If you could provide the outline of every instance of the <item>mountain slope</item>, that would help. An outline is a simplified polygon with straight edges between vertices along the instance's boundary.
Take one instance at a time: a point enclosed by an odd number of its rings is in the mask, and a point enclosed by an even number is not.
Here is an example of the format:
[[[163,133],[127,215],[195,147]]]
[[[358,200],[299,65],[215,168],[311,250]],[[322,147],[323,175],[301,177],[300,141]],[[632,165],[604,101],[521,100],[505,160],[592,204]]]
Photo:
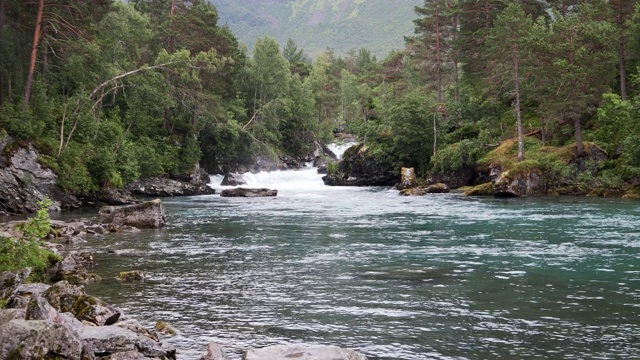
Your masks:
[[[251,48],[258,37],[266,35],[272,36],[282,44],[291,38],[308,53],[312,55],[319,53],[330,47],[340,54],[344,54],[350,49],[368,48],[379,57],[384,57],[391,49],[401,49],[404,45],[403,36],[412,33],[414,28],[412,21],[415,17],[414,6],[423,4],[423,0],[265,0],[261,1],[251,0],[208,0],[217,6],[221,24],[227,24],[236,35]]]

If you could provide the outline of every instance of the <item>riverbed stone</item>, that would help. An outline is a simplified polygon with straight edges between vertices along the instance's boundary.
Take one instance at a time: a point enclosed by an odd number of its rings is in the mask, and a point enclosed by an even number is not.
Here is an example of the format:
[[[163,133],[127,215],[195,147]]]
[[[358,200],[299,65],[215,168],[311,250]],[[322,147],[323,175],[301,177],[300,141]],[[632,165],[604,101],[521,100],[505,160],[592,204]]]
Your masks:
[[[229,360],[229,358],[225,353],[221,347],[221,346],[213,342],[210,342],[207,346],[206,350],[205,351],[202,355],[199,360]]]
[[[118,275],[118,279],[124,282],[137,282],[142,281],[145,279],[145,275],[143,271],[139,270],[134,270],[130,271],[124,271],[119,273]]]
[[[43,320],[13,320],[0,327],[0,359],[82,359],[82,354],[83,345],[78,335],[71,330],[62,325]]]
[[[94,268],[95,264],[95,260],[93,256],[90,252],[74,252],[66,255],[63,259],[52,266],[48,271],[50,279],[55,282],[64,280],[77,285],[93,282],[100,280],[99,276],[88,271]]]
[[[226,189],[221,192],[221,197],[273,197],[277,196],[278,191],[274,189],[260,188],[236,188],[234,189]]]
[[[290,359],[303,360],[366,360],[366,357],[362,354],[350,349],[346,349],[333,346],[306,344],[296,344],[292,345],[278,345],[257,349],[247,351],[243,359],[246,360],[286,360]]]
[[[446,193],[450,192],[450,188],[446,184],[442,183],[435,184],[426,186],[422,186],[411,188],[403,189],[400,193],[400,195],[409,196],[423,196],[429,194],[433,194]]]
[[[150,201],[139,204],[124,206],[107,206],[100,209],[98,216],[98,222],[102,224],[121,225],[133,226],[140,228],[158,228],[165,225],[165,219],[164,208],[160,199]]]

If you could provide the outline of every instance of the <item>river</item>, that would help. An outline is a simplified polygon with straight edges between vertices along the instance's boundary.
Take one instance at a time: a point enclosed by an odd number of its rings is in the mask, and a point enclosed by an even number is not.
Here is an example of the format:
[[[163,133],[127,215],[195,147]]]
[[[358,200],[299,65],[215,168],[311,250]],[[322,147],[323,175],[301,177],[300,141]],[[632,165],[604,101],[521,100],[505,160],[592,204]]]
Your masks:
[[[283,343],[304,341],[355,348],[372,359],[591,359],[640,358],[640,203],[631,201],[565,197],[518,199],[469,198],[456,193],[404,198],[386,188],[325,187],[313,168],[305,170],[246,176],[250,186],[278,188],[277,198],[223,198],[217,195],[163,199],[168,224],[165,229],[96,237],[80,247],[94,250],[103,281],[87,286],[88,292],[124,309],[125,313],[152,327],[154,320],[165,320],[179,330],[179,335],[166,341],[179,348],[179,359],[197,359],[210,340],[228,348],[233,359],[239,359],[243,349]],[[121,284],[114,278],[120,270],[143,270],[149,277],[143,283]],[[219,189],[219,177],[211,185]]]

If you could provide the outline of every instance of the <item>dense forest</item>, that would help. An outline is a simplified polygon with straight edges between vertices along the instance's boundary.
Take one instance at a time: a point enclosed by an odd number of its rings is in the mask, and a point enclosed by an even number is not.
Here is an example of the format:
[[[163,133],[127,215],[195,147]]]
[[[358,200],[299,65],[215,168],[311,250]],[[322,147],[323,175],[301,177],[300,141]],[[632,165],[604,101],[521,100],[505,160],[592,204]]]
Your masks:
[[[415,9],[415,34],[404,39],[405,48],[379,59],[367,48],[354,49],[339,57],[331,47],[311,61],[293,40],[281,45],[267,35],[258,39],[250,54],[229,29],[219,24],[217,8],[204,0],[134,0],[127,3],[109,0],[0,0],[0,131],[35,146],[42,154],[40,162],[57,172],[61,188],[73,193],[86,193],[102,187],[121,187],[142,177],[189,174],[200,166],[211,172],[278,156],[311,157],[319,144],[332,141],[334,130],[339,127],[361,139],[380,162],[415,167],[419,175],[452,170],[475,163],[504,161],[517,168],[537,168],[564,178],[572,177],[586,186],[623,187],[640,178],[639,59],[640,8],[631,0],[430,0]],[[595,146],[609,154],[605,162],[584,163],[579,174],[566,165],[566,153],[578,158]],[[511,140],[514,158],[487,158],[488,152]]]

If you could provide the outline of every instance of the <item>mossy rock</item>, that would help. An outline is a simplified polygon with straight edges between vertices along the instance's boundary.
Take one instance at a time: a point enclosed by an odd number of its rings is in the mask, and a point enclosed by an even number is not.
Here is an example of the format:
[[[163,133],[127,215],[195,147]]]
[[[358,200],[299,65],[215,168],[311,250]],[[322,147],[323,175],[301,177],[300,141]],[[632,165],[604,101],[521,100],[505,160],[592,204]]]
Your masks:
[[[163,321],[158,321],[155,325],[155,330],[160,333],[170,336],[173,336],[177,334],[177,332],[172,326],[167,323]]]
[[[135,282],[142,281],[145,279],[145,275],[143,271],[138,270],[134,270],[132,271],[124,271],[119,273],[118,275],[118,279],[123,281],[126,282]]]
[[[491,196],[495,194],[495,192],[493,184],[491,182],[479,185],[472,187],[466,191],[464,193],[465,196]]]

